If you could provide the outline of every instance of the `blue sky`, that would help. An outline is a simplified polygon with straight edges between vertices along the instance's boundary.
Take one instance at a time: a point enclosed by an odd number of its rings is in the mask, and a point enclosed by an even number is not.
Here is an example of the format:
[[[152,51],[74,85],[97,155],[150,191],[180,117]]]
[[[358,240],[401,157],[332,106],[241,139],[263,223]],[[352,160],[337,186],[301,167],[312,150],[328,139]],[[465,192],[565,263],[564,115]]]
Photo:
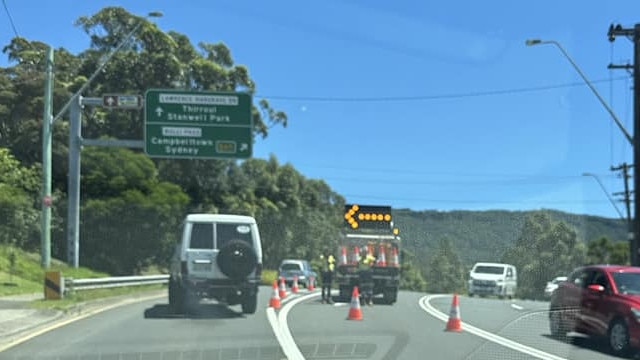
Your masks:
[[[609,193],[623,190],[623,181],[609,170],[610,166],[632,161],[631,147],[600,104],[557,48],[549,45],[525,47],[527,37],[559,41],[592,81],[631,133],[632,129],[632,80],[624,70],[608,71],[607,64],[632,62],[632,43],[620,37],[612,45],[606,38],[610,23],[632,26],[638,19],[631,15],[640,13],[640,2],[627,0],[607,5],[581,1],[537,1],[526,7],[520,1],[452,2],[327,0],[322,2],[280,1],[110,1],[63,1],[4,0],[19,35],[78,53],[89,45],[89,38],[72,23],[80,16],[93,14],[104,6],[119,5],[140,16],[155,10],[165,13],[156,23],[163,29],[185,33],[194,43],[223,41],[230,47],[235,62],[247,65],[257,85],[257,98],[267,98],[274,107],[288,112],[289,127],[272,129],[267,139],[257,141],[253,156],[266,159],[273,152],[282,163],[290,162],[308,178],[323,178],[350,203],[391,205],[398,208],[453,210],[553,208],[573,212],[615,217],[619,216],[594,178],[582,176],[584,172],[596,173]],[[0,16],[0,41],[4,46],[15,35],[4,8]],[[7,57],[1,57],[0,66],[7,66]]]

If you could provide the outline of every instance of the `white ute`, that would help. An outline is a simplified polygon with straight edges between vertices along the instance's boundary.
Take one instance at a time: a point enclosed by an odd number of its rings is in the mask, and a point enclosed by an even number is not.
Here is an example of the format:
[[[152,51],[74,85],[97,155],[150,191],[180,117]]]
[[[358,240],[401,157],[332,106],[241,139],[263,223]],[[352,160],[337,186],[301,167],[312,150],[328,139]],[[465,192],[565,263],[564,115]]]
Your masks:
[[[475,264],[471,270],[468,285],[468,295],[473,296],[477,294],[481,296],[490,295],[496,295],[503,299],[505,297],[514,298],[517,288],[517,271],[515,266],[509,264],[497,263],[481,262]]]

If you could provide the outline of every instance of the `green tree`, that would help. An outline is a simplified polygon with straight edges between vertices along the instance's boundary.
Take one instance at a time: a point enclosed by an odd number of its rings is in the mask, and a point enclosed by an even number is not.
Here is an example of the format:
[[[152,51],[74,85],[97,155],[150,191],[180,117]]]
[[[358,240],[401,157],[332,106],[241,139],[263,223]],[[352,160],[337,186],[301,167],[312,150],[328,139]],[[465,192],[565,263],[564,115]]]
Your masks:
[[[441,293],[462,292],[465,288],[465,280],[466,274],[465,269],[460,259],[458,254],[453,247],[452,242],[449,238],[445,237],[439,241],[436,249],[429,261],[429,265],[427,274],[428,286],[428,291],[436,293]]]
[[[606,237],[602,237],[591,241],[587,244],[587,264],[616,264],[625,265],[629,264],[629,246],[627,242],[613,242]]]
[[[416,265],[416,256],[410,252],[402,248],[400,257],[401,261],[401,267],[402,271],[400,285],[400,289],[411,291],[422,292],[427,290],[427,283],[420,270]]]
[[[80,253],[84,264],[100,270],[119,275],[135,274],[152,264],[166,265],[174,245],[179,238],[180,225],[190,198],[176,185],[158,180],[154,163],[144,155],[124,149],[93,148],[86,151],[89,163],[83,176],[83,185],[91,198],[83,204],[81,215],[81,242]]]
[[[527,217],[521,231],[520,235],[515,244],[506,250],[501,261],[515,265],[519,272],[518,287],[518,297],[538,299],[543,297],[544,288],[549,280],[560,275],[566,275],[575,267],[585,263],[586,250],[584,244],[578,242],[576,232],[563,221],[553,221],[547,212],[539,211]]]
[[[35,206],[40,203],[35,200],[40,198],[38,194],[39,173],[37,169],[23,167],[7,148],[0,148],[0,243],[13,244],[24,248],[35,249],[39,243],[39,213]]]

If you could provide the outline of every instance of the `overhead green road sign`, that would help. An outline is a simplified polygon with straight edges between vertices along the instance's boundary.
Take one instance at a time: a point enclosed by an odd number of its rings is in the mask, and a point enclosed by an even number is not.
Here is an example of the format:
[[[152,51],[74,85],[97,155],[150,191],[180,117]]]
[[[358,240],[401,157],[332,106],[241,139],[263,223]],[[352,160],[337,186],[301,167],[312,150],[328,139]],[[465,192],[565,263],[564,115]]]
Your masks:
[[[145,152],[152,157],[177,158],[249,158],[252,154],[253,124],[251,113],[252,105],[251,95],[244,93],[216,92],[199,92],[170,89],[150,89],[145,94],[145,121],[144,132]]]

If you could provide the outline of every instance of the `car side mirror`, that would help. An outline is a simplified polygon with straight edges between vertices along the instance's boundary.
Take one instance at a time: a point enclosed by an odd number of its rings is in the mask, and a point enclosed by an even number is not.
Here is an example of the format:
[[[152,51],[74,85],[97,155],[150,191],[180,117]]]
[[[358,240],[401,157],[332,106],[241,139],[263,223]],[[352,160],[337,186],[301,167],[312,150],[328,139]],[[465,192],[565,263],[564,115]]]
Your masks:
[[[590,286],[589,284],[587,288],[591,291],[598,293],[604,293],[605,289],[604,286],[597,284],[591,284]]]

